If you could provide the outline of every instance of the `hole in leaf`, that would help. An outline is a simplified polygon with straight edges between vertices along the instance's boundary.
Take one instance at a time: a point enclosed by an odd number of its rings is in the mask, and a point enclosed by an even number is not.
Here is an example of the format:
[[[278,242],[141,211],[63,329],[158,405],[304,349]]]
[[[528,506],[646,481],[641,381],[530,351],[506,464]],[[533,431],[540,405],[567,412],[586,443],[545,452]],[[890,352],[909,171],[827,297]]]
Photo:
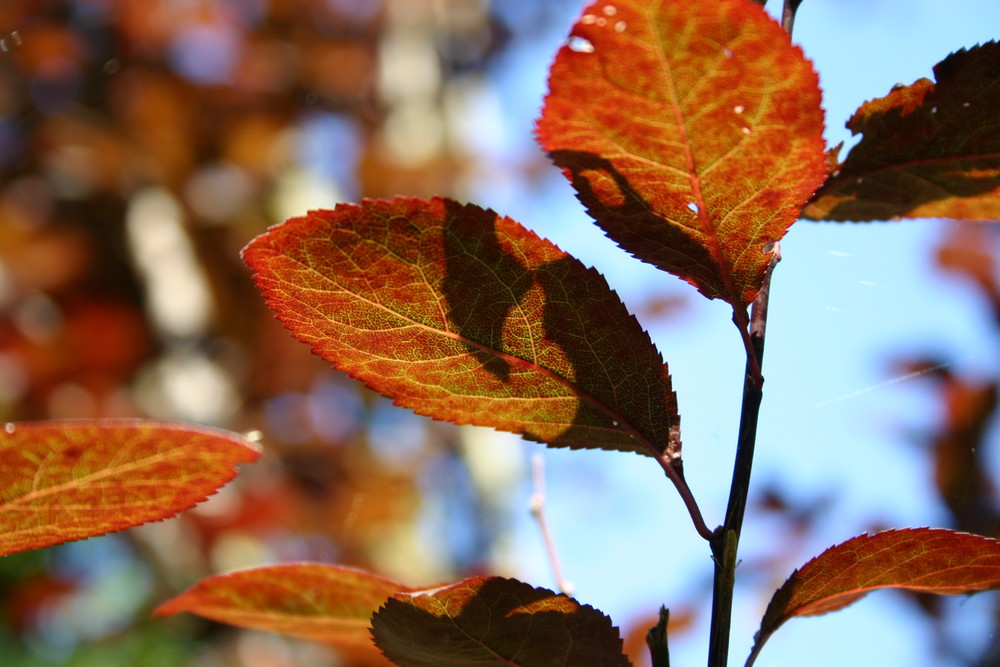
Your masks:
[[[596,21],[597,17],[591,14],[587,14],[582,16],[579,23],[587,25],[592,24]]]
[[[747,127],[742,127],[741,130],[743,133],[748,135],[751,134],[751,128]]]
[[[691,211],[696,214],[700,211],[699,207],[693,202],[688,202],[687,207]]]
[[[733,51],[729,48],[728,47],[724,47],[723,51],[724,51],[725,58],[732,59],[734,55]]]
[[[616,21],[614,28],[616,32],[623,32],[626,30],[627,26],[625,21]]]
[[[585,38],[578,36],[571,36],[568,42],[568,46],[570,50],[581,53],[595,53],[595,48],[591,42]]]
[[[612,5],[608,5],[603,8],[603,12],[608,16],[613,16],[617,14],[617,8]]]
[[[737,114],[742,114],[745,110],[745,109],[744,105],[737,105],[733,107],[733,111]]]
[[[607,19],[603,17],[598,17],[596,20],[596,25],[600,27],[603,27],[607,25]]]

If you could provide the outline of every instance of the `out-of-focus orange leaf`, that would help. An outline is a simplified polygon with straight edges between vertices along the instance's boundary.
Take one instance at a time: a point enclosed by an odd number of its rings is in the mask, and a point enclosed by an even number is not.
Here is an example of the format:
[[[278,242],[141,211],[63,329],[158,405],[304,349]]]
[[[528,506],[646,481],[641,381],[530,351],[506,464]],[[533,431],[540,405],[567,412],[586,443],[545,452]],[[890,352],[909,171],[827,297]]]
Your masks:
[[[996,383],[974,383],[949,375],[941,385],[941,402],[946,412],[945,420],[932,439],[935,483],[942,501],[952,513],[957,527],[978,534],[995,535],[1000,529],[998,510],[995,501],[995,487],[987,471],[984,454],[989,448],[989,427],[995,416],[998,404],[998,388]]]
[[[7,424],[0,432],[0,556],[117,531],[151,521],[168,518],[199,503],[236,475],[235,464],[256,461],[260,449],[235,434],[189,425],[117,420],[97,421],[78,421]]]
[[[343,649],[376,651],[369,629],[371,615],[392,595],[414,589],[358,569],[317,563],[278,565],[249,569],[203,579],[187,591],[162,604],[154,610],[154,615],[161,616],[187,612],[234,625],[328,643]]]
[[[1000,104],[1000,44],[991,42],[949,55],[934,67],[936,83],[924,78],[909,86],[895,88],[885,97],[864,103],[846,125],[854,133],[864,135],[838,170],[817,193],[805,211],[805,216],[815,220],[864,221],[927,217],[945,217],[961,219],[1000,219],[1000,125],[996,121],[996,111]]]
[[[558,447],[613,449],[674,458],[680,455],[679,420],[669,375],[656,348],[601,275],[514,222],[491,211],[438,198],[430,201],[399,198],[392,201],[367,201],[290,220],[254,240],[243,252],[267,301],[294,335],[338,368],[420,414],[457,423],[490,426]]]
[[[745,0],[682,2],[659,0],[599,0],[587,7],[552,66],[548,95],[538,127],[539,141],[572,182],[589,212],[610,237],[635,256],[692,283],[708,298],[722,298],[738,309],[754,300],[770,258],[769,245],[783,236],[826,173],[818,76],[787,34],[755,3]]]
[[[813,616],[839,610],[855,602],[871,591],[883,588],[893,588],[943,595],[955,595],[1000,588],[1000,540],[942,529],[919,528],[887,531],[870,536],[859,536],[826,550],[793,574],[774,595],[766,611],[747,665],[751,665],[765,642],[785,621],[798,616]]]
[[[996,254],[1000,249],[1000,235],[995,227],[969,223],[965,223],[957,226],[941,244],[937,251],[937,263],[943,270],[957,274],[974,282],[991,304],[998,321],[1000,321],[1000,274],[997,270]]]
[[[395,595],[372,617],[372,633],[378,646],[391,661],[403,667],[497,667],[514,665],[541,667],[569,665],[622,666],[630,664],[622,652],[622,639],[608,617],[589,605],[582,605],[571,598],[515,580],[496,577],[475,577],[442,588]]]

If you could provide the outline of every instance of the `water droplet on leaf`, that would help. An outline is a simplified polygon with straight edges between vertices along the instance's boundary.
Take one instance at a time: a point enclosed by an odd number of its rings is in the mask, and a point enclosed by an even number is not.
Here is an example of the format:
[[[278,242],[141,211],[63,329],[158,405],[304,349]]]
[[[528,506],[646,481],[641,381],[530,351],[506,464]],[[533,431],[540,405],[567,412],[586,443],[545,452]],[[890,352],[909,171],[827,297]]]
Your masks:
[[[591,42],[585,38],[578,36],[571,36],[568,42],[568,46],[570,50],[581,53],[595,53],[595,48]]]

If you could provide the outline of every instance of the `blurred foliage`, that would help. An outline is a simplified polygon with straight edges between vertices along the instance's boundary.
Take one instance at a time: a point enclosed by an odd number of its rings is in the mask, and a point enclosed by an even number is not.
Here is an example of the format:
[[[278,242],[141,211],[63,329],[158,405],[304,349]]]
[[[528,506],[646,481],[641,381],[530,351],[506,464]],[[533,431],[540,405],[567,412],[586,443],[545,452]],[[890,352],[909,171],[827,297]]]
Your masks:
[[[0,653],[10,665],[224,665],[339,664],[326,648],[216,625],[194,618],[150,621],[150,608],[203,576],[241,566],[302,558],[361,566],[419,585],[510,566],[501,546],[511,506],[501,500],[522,481],[520,449],[513,448],[506,466],[477,464],[466,457],[468,432],[415,418],[336,373],[289,336],[265,309],[239,258],[239,248],[269,225],[311,208],[366,196],[460,194],[467,179],[486,168],[469,137],[494,130],[449,122],[490,97],[488,71],[514,45],[513,32],[529,35],[551,19],[559,2],[505,2],[502,9],[474,0],[64,0],[8,0],[0,4],[0,418],[11,420],[109,416],[144,416],[195,421],[264,434],[265,458],[211,500],[178,520],[0,561]],[[545,161],[540,153],[525,162],[526,177]]]

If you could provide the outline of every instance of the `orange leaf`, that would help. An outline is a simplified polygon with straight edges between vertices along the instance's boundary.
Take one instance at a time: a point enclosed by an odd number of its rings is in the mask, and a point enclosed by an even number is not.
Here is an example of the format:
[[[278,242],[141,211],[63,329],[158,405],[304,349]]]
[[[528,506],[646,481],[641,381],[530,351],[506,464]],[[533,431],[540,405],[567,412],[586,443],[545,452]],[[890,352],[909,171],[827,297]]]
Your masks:
[[[235,476],[235,464],[256,461],[260,450],[235,434],[189,425],[120,420],[97,421],[93,420],[8,424],[0,433],[0,556],[117,531],[151,521],[169,518],[201,501]]]
[[[942,595],[955,595],[1000,588],[1000,540],[942,529],[919,528],[887,531],[870,536],[859,536],[826,550],[793,574],[774,595],[766,611],[747,665],[751,665],[765,642],[785,621],[797,616],[813,616],[839,610],[855,602],[871,591],[883,588],[895,588]]]
[[[864,135],[829,181],[822,186],[804,212],[813,220],[864,221],[927,217],[946,217],[960,219],[1000,219],[1000,125],[996,121],[996,111],[1000,104],[1000,44],[991,42],[949,55],[933,69],[937,83],[924,78],[909,86],[895,88],[887,96],[864,103],[846,125],[854,133]]]
[[[370,616],[392,595],[413,589],[364,571],[346,567],[313,563],[278,565],[249,569],[203,579],[190,589],[157,607],[153,613],[157,616],[188,612],[229,624],[333,644],[339,648],[351,650],[364,649],[375,651],[369,630]]]
[[[372,617],[372,634],[377,645],[393,663],[405,667],[497,667],[515,665],[538,667],[573,665],[614,666],[624,667],[630,664],[623,654],[620,635],[607,616],[588,605],[582,605],[567,596],[511,579],[496,577],[474,577],[445,587],[395,595]]]
[[[552,66],[548,95],[538,127],[539,141],[572,182],[581,200],[604,231],[628,252],[695,285],[707,298],[723,298],[738,309],[750,303],[758,292],[770,258],[769,245],[783,236],[826,173],[818,75],[787,35],[757,4],[746,0],[679,1],[673,0],[598,0],[587,8]]]
[[[367,200],[360,205],[341,205],[332,211],[316,211],[273,228],[244,249],[244,257],[272,309],[297,338],[311,345],[314,352],[377,391],[420,414],[457,423],[491,426],[556,446],[615,449],[674,459],[680,456],[679,419],[669,376],[659,352],[601,275],[514,222],[491,211],[438,198],[428,201],[398,197],[391,201]]]

